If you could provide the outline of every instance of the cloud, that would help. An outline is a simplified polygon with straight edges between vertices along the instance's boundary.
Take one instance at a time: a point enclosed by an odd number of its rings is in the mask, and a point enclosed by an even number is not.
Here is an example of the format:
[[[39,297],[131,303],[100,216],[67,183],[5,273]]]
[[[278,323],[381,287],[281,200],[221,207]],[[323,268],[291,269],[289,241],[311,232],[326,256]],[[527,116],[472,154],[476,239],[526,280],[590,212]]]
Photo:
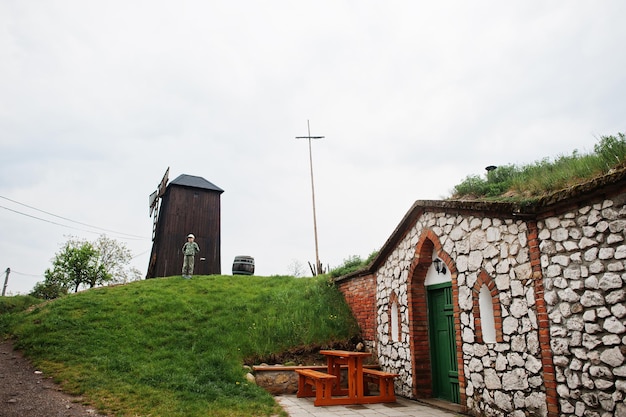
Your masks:
[[[259,275],[284,274],[293,261],[313,261],[314,251],[308,145],[294,137],[307,135],[307,119],[313,135],[326,136],[312,144],[321,260],[335,266],[351,255],[365,256],[382,245],[414,200],[446,197],[454,185],[492,164],[527,163],[577,150],[591,151],[597,137],[623,131],[626,57],[620,53],[626,30],[621,21],[626,6],[622,1],[551,3],[533,1],[508,3],[450,1],[431,3],[405,1],[227,2],[114,1],[97,3],[67,0],[54,2],[4,2],[0,4],[0,51],[4,58],[0,68],[0,195],[71,219],[148,238],[127,243],[137,255],[135,265],[146,271],[152,225],[146,201],[169,166],[172,179],[183,173],[201,176],[226,190],[222,197],[222,271],[228,274],[234,255],[255,255]],[[74,231],[0,209],[0,263],[25,274],[42,274],[65,235]],[[9,289],[27,291],[33,282],[14,279]],[[92,239],[93,233],[77,231]]]

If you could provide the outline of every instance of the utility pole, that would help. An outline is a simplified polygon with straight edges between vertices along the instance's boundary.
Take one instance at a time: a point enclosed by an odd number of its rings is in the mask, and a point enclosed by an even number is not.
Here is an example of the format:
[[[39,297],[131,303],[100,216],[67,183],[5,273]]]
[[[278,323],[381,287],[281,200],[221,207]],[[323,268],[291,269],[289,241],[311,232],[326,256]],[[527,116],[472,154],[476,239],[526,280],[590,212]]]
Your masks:
[[[311,139],[321,139],[325,136],[311,136],[309,120],[307,120],[308,136],[296,137],[296,139],[308,139],[309,152],[311,185],[312,195],[313,217],[314,232],[315,242],[315,255],[316,263],[315,268],[311,268],[313,276],[323,273],[321,264],[319,259],[318,240],[317,231],[316,214],[315,199],[314,182],[313,169],[312,156]]]
[[[8,287],[8,280],[10,272],[10,268],[7,268],[5,272],[6,272],[5,281],[4,279],[4,284],[2,292],[2,296],[5,296],[7,285]]]

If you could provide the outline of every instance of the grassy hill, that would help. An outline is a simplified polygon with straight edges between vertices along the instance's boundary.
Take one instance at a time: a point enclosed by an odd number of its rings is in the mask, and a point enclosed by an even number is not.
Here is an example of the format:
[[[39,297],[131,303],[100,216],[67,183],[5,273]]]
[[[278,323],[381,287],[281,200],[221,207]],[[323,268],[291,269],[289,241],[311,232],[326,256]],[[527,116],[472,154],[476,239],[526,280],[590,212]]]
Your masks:
[[[0,333],[14,337],[15,343],[44,373],[51,375],[69,391],[81,395],[101,410],[117,416],[267,416],[281,412],[273,398],[262,389],[245,381],[244,358],[275,354],[293,347],[312,344],[329,345],[334,341],[347,340],[358,334],[358,327],[339,291],[323,277],[314,278],[222,276],[201,276],[188,281],[177,277],[141,281],[121,286],[99,288],[79,293],[37,306],[29,311],[8,312],[11,298],[0,299]]]

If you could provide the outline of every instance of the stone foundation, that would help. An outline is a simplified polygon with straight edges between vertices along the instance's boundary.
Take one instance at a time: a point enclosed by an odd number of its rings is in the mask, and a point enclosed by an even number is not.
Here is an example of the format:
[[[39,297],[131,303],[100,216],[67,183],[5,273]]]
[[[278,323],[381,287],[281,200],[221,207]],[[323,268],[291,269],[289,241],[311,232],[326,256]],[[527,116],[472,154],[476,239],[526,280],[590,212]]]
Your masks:
[[[253,367],[254,379],[255,383],[273,395],[290,394],[296,394],[298,389],[298,376],[295,369],[312,369],[324,372],[327,370],[327,366],[294,366],[272,365],[258,365]],[[342,369],[342,382],[347,380],[346,371]],[[364,365],[368,368],[377,368],[377,366]],[[375,391],[375,386],[371,388]]]
[[[255,383],[266,390],[273,395],[288,394],[296,394],[298,387],[298,376],[294,370],[299,369],[308,368],[322,371],[326,369],[324,366],[314,367],[271,365],[261,365],[253,367]]]

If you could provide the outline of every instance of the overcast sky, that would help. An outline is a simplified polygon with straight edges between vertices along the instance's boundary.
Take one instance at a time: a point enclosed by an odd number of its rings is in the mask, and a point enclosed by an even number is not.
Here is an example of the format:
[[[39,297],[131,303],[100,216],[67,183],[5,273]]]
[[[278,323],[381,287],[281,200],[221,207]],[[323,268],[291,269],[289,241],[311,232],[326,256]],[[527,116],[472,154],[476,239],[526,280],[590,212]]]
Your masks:
[[[11,267],[8,294],[29,293],[69,235],[95,240],[101,232],[128,245],[135,257],[133,263],[145,276],[151,244],[152,221],[148,214],[148,198],[170,166],[170,181],[182,174],[201,176],[222,189],[222,273],[230,274],[235,255],[254,256],[257,275],[290,274],[297,263],[310,276],[307,263],[315,258],[308,143],[294,137],[307,135],[307,119],[313,135],[325,137],[312,143],[320,259],[324,265],[337,266],[354,254],[364,258],[382,246],[415,200],[445,198],[467,175],[483,175],[486,165],[521,164],[578,151],[590,152],[600,136],[626,132],[626,93],[626,1],[603,1],[300,1],[38,1],[0,0],[0,283]]]

